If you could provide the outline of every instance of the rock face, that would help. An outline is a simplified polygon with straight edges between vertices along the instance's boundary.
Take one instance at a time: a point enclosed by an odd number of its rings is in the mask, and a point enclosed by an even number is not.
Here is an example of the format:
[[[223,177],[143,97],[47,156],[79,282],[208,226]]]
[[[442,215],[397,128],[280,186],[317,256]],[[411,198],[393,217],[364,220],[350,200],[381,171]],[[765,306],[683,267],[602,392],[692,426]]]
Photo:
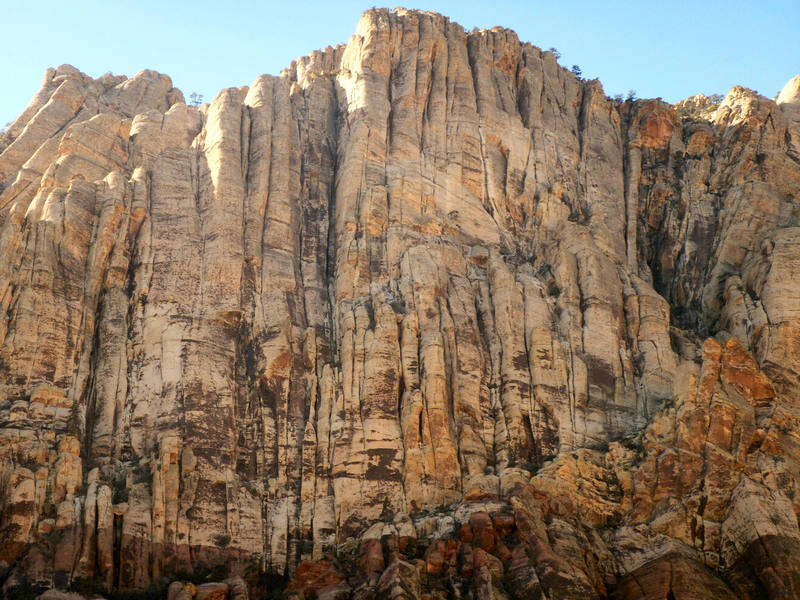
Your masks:
[[[298,598],[675,598],[800,598],[800,83],[795,78],[774,102],[737,86],[716,106],[694,98],[690,115],[658,100],[618,102],[606,97],[599,82],[579,80],[553,58],[502,27],[469,33],[439,14],[400,10],[366,12],[349,43],[301,58],[278,77],[260,76],[250,88],[227,89],[202,108],[187,107],[168,77],[152,72],[94,80],[69,66],[48,71],[38,94],[0,140],[0,570],[4,586],[94,581],[108,591],[137,588],[222,566],[255,586],[266,577],[291,577],[285,593]]]

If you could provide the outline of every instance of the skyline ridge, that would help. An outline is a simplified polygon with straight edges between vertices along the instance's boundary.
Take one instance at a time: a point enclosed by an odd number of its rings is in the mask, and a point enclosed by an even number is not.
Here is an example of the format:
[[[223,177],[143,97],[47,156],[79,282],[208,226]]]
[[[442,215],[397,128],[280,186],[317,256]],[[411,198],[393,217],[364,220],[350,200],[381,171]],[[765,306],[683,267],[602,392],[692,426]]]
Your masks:
[[[457,4],[430,2],[427,7],[406,9],[435,12],[466,29],[501,27],[514,31],[520,40],[544,49],[554,46],[562,53],[561,65],[568,69],[578,63],[587,79],[599,79],[609,97],[635,90],[640,98],[661,98],[671,104],[695,94],[725,94],[735,85],[743,85],[771,99],[799,68],[792,64],[788,35],[794,13],[800,18],[800,8],[789,2],[777,2],[755,14],[743,3],[727,3],[723,12],[718,2],[705,3],[703,7],[675,7],[670,5],[653,8],[651,19],[636,6],[597,7],[583,1],[558,10],[545,5],[510,2],[498,4],[488,11],[469,2]],[[355,2],[340,3],[335,11],[324,5],[307,12],[301,28],[280,27],[284,18],[297,19],[289,10],[268,3],[262,6],[243,4],[244,12],[254,18],[237,22],[229,15],[217,13],[212,2],[174,3],[165,8],[143,1],[134,12],[122,10],[118,4],[84,0],[87,11],[82,21],[54,2],[44,2],[39,20],[25,19],[24,26],[9,32],[10,60],[0,66],[0,77],[17,82],[0,100],[0,125],[19,116],[30,99],[26,91],[36,88],[46,68],[68,63],[95,78],[108,72],[130,76],[146,67],[169,75],[181,91],[202,93],[207,100],[222,89],[247,85],[260,73],[278,75],[294,60],[327,45],[347,44],[358,16],[370,8]],[[97,32],[124,16],[134,31],[142,21],[163,35],[147,45],[136,44],[134,36],[97,37]],[[710,15],[715,15],[718,25],[699,29],[707,39],[705,50],[700,53],[695,28]],[[682,32],[671,31],[672,19],[658,14],[672,11],[686,16],[681,21]],[[750,22],[751,30],[724,28],[724,21],[733,21]],[[760,30],[768,37],[762,45],[750,39]],[[12,22],[19,7],[9,7],[6,12]],[[49,40],[49,44],[32,44],[30,39]],[[24,33],[36,24],[35,37]],[[601,19],[617,22],[616,29]],[[191,14],[179,9],[192,5]],[[682,50],[682,46],[693,46],[695,51]]]

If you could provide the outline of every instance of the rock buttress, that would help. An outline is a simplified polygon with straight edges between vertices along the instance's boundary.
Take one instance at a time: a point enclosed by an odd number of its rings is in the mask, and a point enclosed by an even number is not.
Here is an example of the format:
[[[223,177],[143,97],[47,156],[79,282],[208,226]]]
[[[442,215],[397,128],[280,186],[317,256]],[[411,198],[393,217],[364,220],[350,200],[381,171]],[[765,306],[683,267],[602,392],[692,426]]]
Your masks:
[[[296,575],[288,589],[398,598],[443,593],[493,597],[634,598],[642,586],[673,597],[798,598],[798,555],[780,549],[800,547],[800,403],[800,170],[796,81],[773,102],[738,86],[718,105],[700,102],[676,107],[654,100],[620,103],[605,97],[599,82],[578,79],[543,52],[502,27],[469,33],[439,14],[399,10],[368,10],[348,44],[301,57],[278,77],[260,76],[249,88],[227,89],[202,108],[187,107],[168,77],[150,71],[95,80],[66,65],[47,72],[42,88],[0,141],[0,562],[6,590],[26,581],[60,586],[94,579],[107,589],[142,588],[178,574],[221,566],[252,579],[264,571]]]

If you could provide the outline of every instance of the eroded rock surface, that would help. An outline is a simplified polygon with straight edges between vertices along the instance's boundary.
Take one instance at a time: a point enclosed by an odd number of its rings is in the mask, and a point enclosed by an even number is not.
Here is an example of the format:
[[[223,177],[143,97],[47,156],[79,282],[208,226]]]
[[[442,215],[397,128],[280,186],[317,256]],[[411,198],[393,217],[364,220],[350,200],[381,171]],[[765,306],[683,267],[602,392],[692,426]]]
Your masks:
[[[796,77],[774,101],[737,86],[718,104],[694,96],[681,110],[657,100],[618,102],[606,97],[599,82],[580,80],[543,52],[502,27],[469,33],[439,14],[399,10],[368,10],[348,44],[301,57],[278,77],[261,76],[249,87],[225,90],[203,108],[187,107],[168,77],[152,72],[94,80],[68,65],[47,71],[41,90],[0,141],[0,570],[6,589],[33,582],[48,587],[92,580],[106,590],[137,588],[222,566],[265,594],[264,577],[289,577],[286,595],[324,598],[796,598],[800,596],[800,103]],[[249,593],[238,581],[191,588],[199,598]]]

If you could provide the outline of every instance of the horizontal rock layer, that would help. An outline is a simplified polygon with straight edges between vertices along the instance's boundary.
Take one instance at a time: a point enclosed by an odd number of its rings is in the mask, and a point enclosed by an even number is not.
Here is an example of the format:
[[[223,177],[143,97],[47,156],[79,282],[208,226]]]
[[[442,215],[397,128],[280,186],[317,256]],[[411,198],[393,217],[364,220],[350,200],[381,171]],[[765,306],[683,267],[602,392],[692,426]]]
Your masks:
[[[93,80],[68,65],[48,71],[38,95],[0,139],[0,562],[5,586],[95,581],[107,590],[136,588],[221,565],[254,583],[262,572],[292,576],[286,593],[317,597],[638,598],[800,598],[800,78],[793,79],[774,102],[737,86],[718,104],[697,96],[676,108],[658,100],[614,101],[505,28],[466,32],[439,14],[399,10],[368,10],[348,44],[300,58],[278,77],[260,76],[249,88],[227,89],[201,108],[188,106],[166,76],[151,72]]]

